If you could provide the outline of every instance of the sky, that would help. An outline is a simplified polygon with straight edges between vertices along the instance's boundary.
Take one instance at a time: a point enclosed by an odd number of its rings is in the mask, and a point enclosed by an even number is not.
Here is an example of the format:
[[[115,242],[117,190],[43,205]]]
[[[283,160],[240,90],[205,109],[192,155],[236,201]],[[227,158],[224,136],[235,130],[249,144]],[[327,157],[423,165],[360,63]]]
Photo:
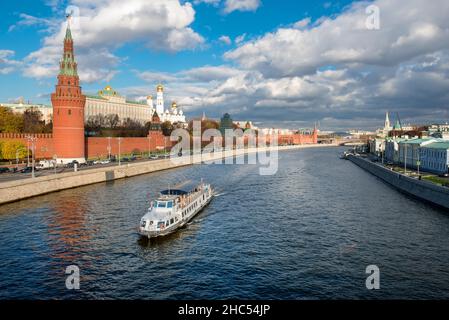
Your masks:
[[[50,95],[54,89],[67,21],[65,13],[72,13],[71,25],[83,93],[95,93],[108,84],[129,99],[142,100],[148,95],[156,95],[156,85],[160,82],[164,85],[167,104],[175,100],[188,117],[196,117],[205,112],[208,117],[217,118],[228,111],[235,120],[252,121],[261,127],[309,128],[318,122],[322,130],[372,129],[382,126],[386,111],[390,112],[393,120],[399,115],[403,123],[449,122],[449,0],[378,0],[374,1],[222,0],[50,0],[35,1],[23,0],[8,1],[2,0],[0,14],[0,102],[12,102],[21,97],[32,102],[50,104]]]

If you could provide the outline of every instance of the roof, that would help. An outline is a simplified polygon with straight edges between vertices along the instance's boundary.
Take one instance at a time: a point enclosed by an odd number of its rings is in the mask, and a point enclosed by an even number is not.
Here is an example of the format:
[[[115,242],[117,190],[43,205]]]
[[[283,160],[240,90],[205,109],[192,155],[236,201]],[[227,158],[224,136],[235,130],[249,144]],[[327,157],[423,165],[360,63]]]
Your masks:
[[[183,190],[177,189],[171,189],[167,190],[164,190],[160,192],[163,195],[174,195],[178,196],[179,195],[183,195],[187,194],[187,192]]]
[[[105,98],[97,95],[93,95],[85,94],[86,97],[90,98],[104,100],[108,100]]]
[[[146,105],[146,102],[142,101],[126,100],[126,103],[133,104]]]
[[[444,141],[446,142],[437,142],[429,144],[423,147],[425,148],[438,149],[442,149],[449,150],[449,141]]]
[[[416,139],[412,139],[400,141],[399,143],[414,144],[419,144],[430,141],[435,140],[435,139],[430,138],[426,138],[420,139],[422,138],[418,138]]]

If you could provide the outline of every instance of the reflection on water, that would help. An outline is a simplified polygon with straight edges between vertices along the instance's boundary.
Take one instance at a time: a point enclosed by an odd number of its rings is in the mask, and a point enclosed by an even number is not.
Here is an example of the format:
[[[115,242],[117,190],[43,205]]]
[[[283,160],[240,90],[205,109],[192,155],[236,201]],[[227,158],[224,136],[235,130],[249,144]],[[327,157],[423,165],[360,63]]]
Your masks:
[[[356,298],[447,298],[449,278],[449,215],[401,194],[349,162],[337,159],[340,150],[324,148],[282,152],[278,172],[275,176],[259,176],[257,165],[225,165],[193,166],[59,192],[0,207],[0,298],[79,299],[137,298],[158,299],[238,298],[259,299]],[[167,237],[149,241],[139,236],[136,229],[152,198],[169,184],[173,186],[186,180],[197,180],[204,178],[218,190],[218,196],[186,227]],[[373,292],[365,289],[365,267],[371,264],[377,264],[381,271],[381,290]],[[82,288],[78,291],[65,290],[65,268],[70,265],[80,266]]]

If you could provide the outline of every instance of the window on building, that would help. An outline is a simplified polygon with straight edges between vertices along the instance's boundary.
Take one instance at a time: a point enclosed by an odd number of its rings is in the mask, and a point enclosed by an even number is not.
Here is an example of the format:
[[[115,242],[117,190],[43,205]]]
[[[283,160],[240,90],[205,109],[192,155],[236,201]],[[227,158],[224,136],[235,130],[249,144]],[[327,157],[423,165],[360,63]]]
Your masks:
[[[71,115],[71,109],[68,109],[68,115]]]

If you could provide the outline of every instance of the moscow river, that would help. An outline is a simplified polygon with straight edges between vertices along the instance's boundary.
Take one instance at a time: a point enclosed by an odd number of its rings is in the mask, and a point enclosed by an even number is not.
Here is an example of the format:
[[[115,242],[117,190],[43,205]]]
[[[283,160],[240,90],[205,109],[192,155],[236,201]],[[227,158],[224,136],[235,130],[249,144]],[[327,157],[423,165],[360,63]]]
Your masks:
[[[318,299],[449,298],[449,213],[420,202],[398,192],[350,162],[338,159],[341,148],[314,148],[279,153],[279,171],[274,176],[260,176],[258,165],[213,165],[193,166],[50,194],[0,207],[0,299],[113,299],[117,298],[170,299]],[[219,193],[209,206],[186,227],[168,238],[152,242],[142,240],[135,231],[149,204],[149,200],[171,183],[202,178],[213,184]],[[66,266],[78,265],[81,276],[79,290],[66,290]],[[380,270],[380,290],[366,290],[367,265],[377,265]]]

